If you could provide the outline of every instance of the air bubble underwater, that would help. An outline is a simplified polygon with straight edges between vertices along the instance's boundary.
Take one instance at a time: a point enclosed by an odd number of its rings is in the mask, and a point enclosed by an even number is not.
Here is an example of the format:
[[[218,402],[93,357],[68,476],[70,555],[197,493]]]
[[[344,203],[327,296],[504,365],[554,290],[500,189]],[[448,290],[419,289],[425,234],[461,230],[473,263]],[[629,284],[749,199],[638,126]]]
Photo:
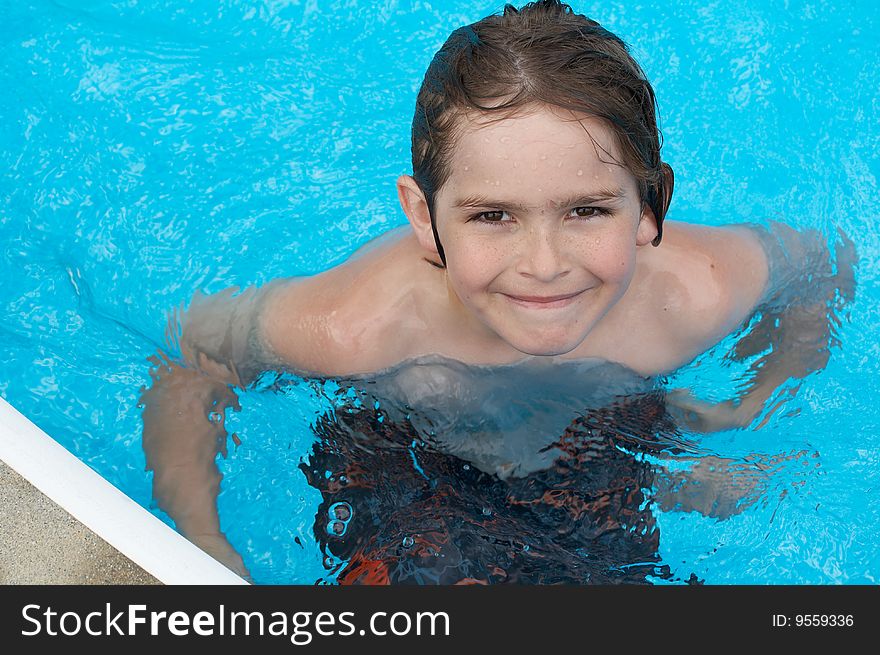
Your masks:
[[[348,526],[353,516],[353,510],[350,504],[344,501],[333,503],[328,509],[327,514],[330,520],[327,525],[326,530],[329,535],[335,537],[341,537],[345,535]]]
[[[343,537],[347,529],[347,526],[345,522],[337,520],[329,522],[327,526],[327,531],[328,535],[336,537]]]
[[[341,501],[330,506],[328,510],[328,515],[331,519],[335,519],[343,521],[349,521],[353,514],[352,506],[348,502]]]

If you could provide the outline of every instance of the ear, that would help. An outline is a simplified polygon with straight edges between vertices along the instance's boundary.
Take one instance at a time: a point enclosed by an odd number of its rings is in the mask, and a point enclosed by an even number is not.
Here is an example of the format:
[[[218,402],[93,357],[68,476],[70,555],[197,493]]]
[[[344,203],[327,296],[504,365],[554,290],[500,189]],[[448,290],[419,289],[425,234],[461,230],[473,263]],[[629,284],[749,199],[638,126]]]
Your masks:
[[[413,177],[408,175],[401,175],[398,179],[396,185],[400,205],[408,219],[421,246],[433,254],[439,255],[433,233],[428,205],[424,194]]]
[[[642,205],[642,210],[637,229],[636,241],[638,246],[643,246],[653,242],[657,237],[659,232],[656,219],[653,211],[646,201]]]

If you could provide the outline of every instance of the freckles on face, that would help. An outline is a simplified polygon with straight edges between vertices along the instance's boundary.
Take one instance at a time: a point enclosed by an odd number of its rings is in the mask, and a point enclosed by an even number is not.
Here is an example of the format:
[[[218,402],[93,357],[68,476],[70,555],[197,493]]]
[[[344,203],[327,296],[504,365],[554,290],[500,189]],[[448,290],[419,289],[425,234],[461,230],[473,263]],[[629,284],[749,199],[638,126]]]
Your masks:
[[[622,159],[612,133],[599,119],[566,117],[560,114],[561,110],[543,109],[521,116],[490,122],[482,115],[459,119],[464,123],[450,158],[448,179],[435,198],[437,215],[450,216],[456,201],[476,196],[518,202],[536,213],[544,213],[555,208],[553,203],[569,197],[571,193],[622,190],[630,201],[638,201],[635,178],[619,163]]]
[[[620,246],[633,240],[641,207],[636,182],[628,170],[619,164],[622,159],[611,131],[598,119],[561,116],[558,110],[543,109],[525,115],[489,123],[479,116],[466,123],[451,155],[449,179],[434,198],[438,231],[448,257],[476,255],[491,261],[513,255],[511,234],[523,238],[526,234],[549,241],[552,236],[562,236],[565,244],[577,240],[579,249],[603,260],[606,269],[610,264],[608,257],[616,260],[617,269],[626,267],[630,259],[622,253]],[[576,207],[571,206],[576,200],[590,203],[614,216],[596,216],[595,220],[581,222],[579,231],[571,230],[563,235],[550,229],[559,227]],[[472,220],[474,216],[488,211],[497,219],[495,226],[480,225]]]
[[[447,259],[447,279],[454,292],[471,313],[520,350],[544,339],[532,349],[557,350],[576,346],[625,291],[634,272],[637,230],[642,209],[634,177],[618,162],[622,161],[611,131],[598,119],[563,117],[557,110],[543,109],[488,124],[478,118],[465,124],[451,157],[450,177],[435,197],[437,228]],[[574,301],[564,298],[576,293]]]

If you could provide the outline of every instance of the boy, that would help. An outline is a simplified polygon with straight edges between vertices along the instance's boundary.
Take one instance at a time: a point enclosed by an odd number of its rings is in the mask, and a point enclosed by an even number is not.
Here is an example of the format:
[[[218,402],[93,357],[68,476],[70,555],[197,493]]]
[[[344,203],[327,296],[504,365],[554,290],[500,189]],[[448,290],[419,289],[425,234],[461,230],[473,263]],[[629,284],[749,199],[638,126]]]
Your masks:
[[[180,347],[186,366],[158,361],[152,388],[144,392],[144,445],[158,503],[175,520],[182,533],[238,572],[245,569],[220,531],[215,502],[221,478],[213,459],[225,447],[224,408],[238,406],[233,386],[246,387],[262,370],[283,369],[309,376],[347,376],[381,371],[415,358],[434,355],[472,365],[508,365],[534,357],[555,361],[601,359],[650,377],[678,369],[743,324],[780,278],[765,254],[778,242],[800,244],[790,231],[779,236],[743,226],[717,228],[663,222],[674,190],[672,169],[661,160],[653,89],[621,40],[561,3],[547,0],[492,16],[453,32],[430,65],[417,100],[412,136],[413,176],[400,176],[396,191],[409,223],[374,240],[342,265],[313,277],[282,280],[232,296],[232,290],[194,301],[183,323]],[[792,332],[801,335],[761,362],[744,397],[712,407],[681,392],[669,394],[669,407],[686,425],[707,431],[749,425],[781,383],[825,365],[828,341],[827,299],[788,313],[778,333],[743,347],[736,356],[757,354]]]

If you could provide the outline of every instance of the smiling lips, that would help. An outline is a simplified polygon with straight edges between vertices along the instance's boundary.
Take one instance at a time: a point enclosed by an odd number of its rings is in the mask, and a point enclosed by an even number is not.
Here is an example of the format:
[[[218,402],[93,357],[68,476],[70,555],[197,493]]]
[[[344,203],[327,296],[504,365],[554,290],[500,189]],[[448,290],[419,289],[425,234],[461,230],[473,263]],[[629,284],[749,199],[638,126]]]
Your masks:
[[[564,307],[574,302],[576,298],[582,294],[583,290],[569,294],[549,296],[516,296],[507,294],[503,294],[514,303],[521,306],[538,309],[551,309]]]

